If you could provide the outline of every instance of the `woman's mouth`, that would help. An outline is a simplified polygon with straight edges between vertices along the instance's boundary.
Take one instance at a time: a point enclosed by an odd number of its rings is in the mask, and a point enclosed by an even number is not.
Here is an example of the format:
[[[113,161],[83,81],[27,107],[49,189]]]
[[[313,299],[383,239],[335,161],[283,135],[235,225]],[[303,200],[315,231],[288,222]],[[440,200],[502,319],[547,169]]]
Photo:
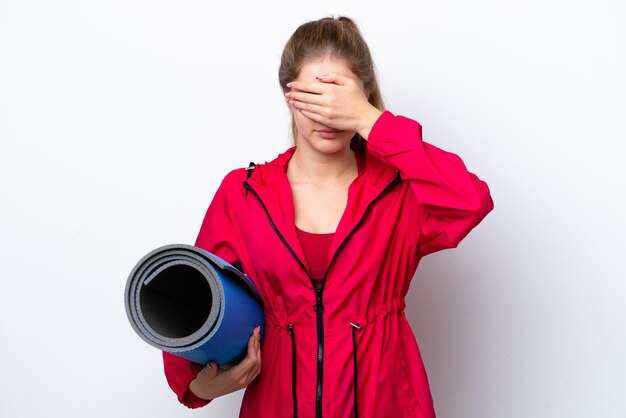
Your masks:
[[[341,130],[331,129],[327,128],[329,129],[323,129],[317,130],[317,132],[322,138],[327,139],[331,139],[335,138],[342,132],[344,132]]]

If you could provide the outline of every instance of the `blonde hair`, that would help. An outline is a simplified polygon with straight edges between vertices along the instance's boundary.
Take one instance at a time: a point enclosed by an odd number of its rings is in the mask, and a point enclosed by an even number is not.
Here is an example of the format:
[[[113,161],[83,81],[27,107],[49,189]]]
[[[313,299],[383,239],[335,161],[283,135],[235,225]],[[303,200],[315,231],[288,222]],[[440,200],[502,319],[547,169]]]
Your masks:
[[[328,17],[305,23],[298,27],[287,42],[282,53],[278,75],[281,88],[285,94],[289,89],[286,85],[298,77],[303,66],[311,60],[329,55],[344,60],[348,67],[362,82],[370,104],[382,111],[385,110],[381,93],[378,84],[372,58],[368,47],[360,31],[354,21],[347,17],[341,16],[337,17]],[[297,137],[297,129],[292,115],[291,122],[291,129],[294,141]]]

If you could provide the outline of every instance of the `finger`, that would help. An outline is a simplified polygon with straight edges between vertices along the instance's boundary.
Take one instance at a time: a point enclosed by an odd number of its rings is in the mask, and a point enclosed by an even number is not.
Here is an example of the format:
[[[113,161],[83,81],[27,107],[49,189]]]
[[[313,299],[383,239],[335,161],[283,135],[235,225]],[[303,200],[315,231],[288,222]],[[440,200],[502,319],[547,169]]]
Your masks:
[[[260,359],[257,352],[254,356],[250,357],[250,362],[246,364],[247,369],[242,371],[245,377],[243,379],[246,385],[251,381],[259,374],[260,370]],[[244,365],[242,362],[242,366]]]
[[[253,365],[256,360],[255,336],[254,333],[249,339],[247,349],[246,357],[240,362],[238,366],[241,366],[242,371],[248,371]]]
[[[229,375],[229,379],[234,382],[241,388],[246,387],[251,380],[256,367],[257,361],[255,354],[250,356],[247,356],[238,364],[229,369],[226,373]]]
[[[327,90],[327,86],[317,81],[310,82],[302,81],[294,81],[287,84],[287,87],[297,91],[306,92],[317,94],[322,94]]]
[[[307,103],[319,105],[323,105],[325,101],[323,95],[308,93],[309,92],[291,91],[285,94],[286,99],[291,99],[302,102]]]
[[[322,115],[324,107],[320,105],[305,103],[293,99],[288,102],[290,106],[298,110],[312,114]]]
[[[322,109],[316,109],[314,105],[309,106],[305,105],[301,108],[293,107],[293,111],[298,111],[304,116],[314,121],[325,125],[326,127],[330,123],[324,114]]]
[[[252,336],[249,338],[246,357],[243,361],[248,360],[248,363],[256,357],[256,338],[254,332],[253,332]]]
[[[259,348],[256,353],[255,362],[253,366],[251,368],[248,373],[248,377],[249,381],[251,381],[259,375],[261,370],[261,352],[260,348]]]
[[[260,362],[260,327],[256,327],[253,334],[254,342],[254,352],[252,356],[251,354],[251,358],[254,362],[251,367],[251,370],[255,370]]]
[[[261,343],[260,328],[257,332],[257,337],[256,356],[258,364],[260,365],[261,361]]]
[[[208,378],[213,378],[219,374],[219,370],[216,363],[214,362],[210,362],[200,371],[199,375],[200,374],[210,377]]]
[[[304,116],[314,121],[326,126],[330,127],[328,122],[326,118],[319,114],[303,110],[295,109],[298,111]]]
[[[262,352],[260,344],[259,343],[259,347],[257,353],[258,368],[257,369],[257,375],[260,374],[262,365]]]
[[[256,357],[254,362],[250,368],[247,372],[247,377],[250,381],[251,380],[259,374],[261,366],[261,362],[259,357]]]
[[[242,388],[247,386],[260,372],[260,327],[256,327],[253,332],[248,341],[246,357],[238,364],[234,366],[226,372],[232,380],[238,387]]]
[[[261,343],[260,331],[260,327],[258,325],[255,329],[255,337],[256,341],[255,347],[257,351],[257,353],[259,352]]]
[[[316,77],[316,79],[324,83],[331,83],[339,85],[347,85],[354,81],[352,78],[338,73],[331,73],[329,74],[321,75]]]

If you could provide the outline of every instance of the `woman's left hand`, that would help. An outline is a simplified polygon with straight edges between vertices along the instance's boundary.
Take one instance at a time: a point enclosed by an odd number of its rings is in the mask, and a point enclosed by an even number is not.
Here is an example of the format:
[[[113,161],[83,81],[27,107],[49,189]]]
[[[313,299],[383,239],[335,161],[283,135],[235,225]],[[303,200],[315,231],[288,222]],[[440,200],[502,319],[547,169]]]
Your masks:
[[[286,85],[292,89],[284,95],[291,107],[300,112],[305,116],[331,129],[348,130],[353,130],[357,132],[366,140],[372,127],[382,112],[369,103],[359,81],[344,75],[335,73],[317,77],[317,81],[294,81]]]

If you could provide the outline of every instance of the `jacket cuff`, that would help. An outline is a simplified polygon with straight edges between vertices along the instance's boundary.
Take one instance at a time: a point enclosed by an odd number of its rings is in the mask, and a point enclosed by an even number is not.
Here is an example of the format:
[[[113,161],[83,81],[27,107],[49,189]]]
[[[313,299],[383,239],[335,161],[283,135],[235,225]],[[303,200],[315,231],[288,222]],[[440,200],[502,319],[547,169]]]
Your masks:
[[[373,126],[367,140],[368,146],[368,150],[380,157],[383,157],[416,148],[422,139],[422,126],[417,121],[401,116],[397,116],[386,110],[379,117]]]
[[[203,366],[192,362],[188,360],[167,352],[163,351],[164,370],[167,381],[169,385],[176,395],[180,403],[190,408],[199,408],[209,403],[209,401],[199,398],[192,393],[189,389],[189,384],[197,375]]]
[[[182,404],[188,407],[193,409],[202,407],[206,405],[212,401],[210,400],[206,400],[197,396],[190,390],[189,385],[179,400]]]

